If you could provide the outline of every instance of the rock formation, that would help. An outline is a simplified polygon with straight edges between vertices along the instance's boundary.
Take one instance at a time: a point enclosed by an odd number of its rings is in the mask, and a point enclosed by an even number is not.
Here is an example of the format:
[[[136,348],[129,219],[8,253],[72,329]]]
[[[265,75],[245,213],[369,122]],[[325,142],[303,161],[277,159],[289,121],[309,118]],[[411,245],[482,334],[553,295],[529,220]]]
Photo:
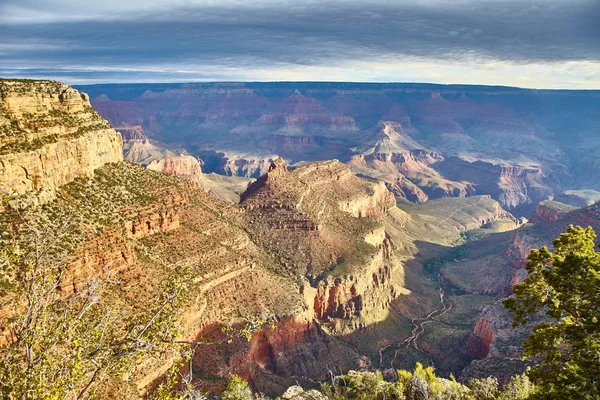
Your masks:
[[[549,200],[541,201],[537,206],[529,222],[533,223],[544,222],[551,222],[556,221],[562,218],[567,214],[572,211],[578,209],[572,206],[555,201]]]
[[[462,180],[470,182],[474,185],[476,192],[489,194],[495,199],[499,201],[502,206],[510,210],[520,206],[534,204],[538,201],[548,197],[553,192],[553,188],[557,183],[549,180],[540,165],[522,165],[491,160],[473,160],[453,157],[440,164],[440,170],[444,175],[456,180]]]
[[[530,334],[532,325],[521,326],[516,328],[512,328],[512,318],[509,312],[503,306],[501,301],[497,301],[484,308],[478,321],[468,340],[467,350],[474,361],[461,373],[460,380],[466,382],[471,378],[481,378],[493,375],[502,383],[506,382],[513,376],[524,372],[528,364],[521,360],[522,346],[523,341]],[[531,321],[533,325],[541,320],[537,318]]]
[[[186,155],[180,156],[167,156],[149,163],[146,168],[151,170],[158,171],[163,173],[180,177],[196,182],[201,183],[203,176],[201,166],[197,159],[192,156]]]
[[[440,153],[426,149],[403,131],[403,127],[399,122],[387,121],[382,121],[378,124],[374,142],[366,145],[362,154],[352,157],[348,163],[355,172],[384,180],[389,189],[393,191],[397,196],[416,202],[426,201],[430,198],[449,197],[463,197],[474,194],[474,188],[467,182],[453,182],[442,177],[434,168],[433,164],[445,160]]]
[[[2,133],[0,140],[0,195],[7,196],[34,193],[35,202],[44,203],[53,197],[54,190],[78,177],[90,177],[95,169],[105,164],[122,160],[121,146],[123,141],[110,125],[91,108],[88,96],[58,82],[18,81],[2,81],[0,83],[1,100],[0,105],[0,129]]]

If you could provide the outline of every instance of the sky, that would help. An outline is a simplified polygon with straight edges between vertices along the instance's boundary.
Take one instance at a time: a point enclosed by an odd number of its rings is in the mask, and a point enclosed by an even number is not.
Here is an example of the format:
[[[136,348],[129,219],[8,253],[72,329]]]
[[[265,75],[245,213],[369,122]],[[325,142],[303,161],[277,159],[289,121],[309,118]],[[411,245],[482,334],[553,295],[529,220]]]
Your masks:
[[[481,84],[543,88],[600,89],[600,0],[396,0],[392,1],[324,0],[293,1],[289,0],[109,0],[0,0],[0,77],[23,77],[56,79],[68,83],[232,81],[314,81],[415,82]]]

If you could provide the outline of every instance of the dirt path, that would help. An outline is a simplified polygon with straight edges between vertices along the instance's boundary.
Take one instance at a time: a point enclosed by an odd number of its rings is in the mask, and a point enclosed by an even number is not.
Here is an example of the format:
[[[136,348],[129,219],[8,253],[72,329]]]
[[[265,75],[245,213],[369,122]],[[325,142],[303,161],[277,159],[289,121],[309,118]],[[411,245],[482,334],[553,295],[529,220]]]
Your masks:
[[[424,351],[418,347],[417,341],[419,337],[425,330],[425,325],[435,321],[437,317],[444,315],[452,309],[452,304],[449,299],[445,296],[445,292],[442,287],[443,279],[439,273],[438,275],[438,291],[440,302],[440,307],[432,311],[423,318],[416,318],[412,320],[413,328],[410,336],[400,343],[396,345],[388,345],[379,350],[380,366],[383,367],[383,351],[390,347],[396,347],[395,353],[390,365],[393,370],[394,368],[394,364],[400,351],[413,347],[418,350]]]
[[[208,300],[205,294],[210,290],[224,283],[241,275],[249,270],[249,267],[243,267],[220,276],[200,286],[200,294],[199,294],[202,298],[202,305],[189,316],[190,320],[191,319],[199,320],[206,309],[208,305]]]
[[[457,209],[450,214],[450,215],[440,222],[437,224],[440,226],[451,218],[453,217],[453,215],[462,210],[466,208],[478,205],[482,201],[486,198],[485,197],[481,197],[476,203],[466,205]]]
[[[244,267],[219,276],[219,277],[207,282],[200,287],[200,294],[202,295],[213,288],[230,280],[233,279],[249,270],[249,267]]]

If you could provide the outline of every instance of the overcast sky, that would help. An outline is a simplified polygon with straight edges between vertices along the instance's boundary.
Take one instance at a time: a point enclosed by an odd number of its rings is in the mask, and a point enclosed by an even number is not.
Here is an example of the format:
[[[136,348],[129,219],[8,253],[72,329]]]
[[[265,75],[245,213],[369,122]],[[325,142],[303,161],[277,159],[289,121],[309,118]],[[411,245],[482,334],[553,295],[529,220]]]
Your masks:
[[[600,88],[600,0],[406,0],[384,1],[332,0],[306,1],[244,0],[109,0],[95,1],[69,0],[0,0],[0,76],[58,79],[70,83],[254,80],[263,81],[286,80],[465,83],[544,88]]]

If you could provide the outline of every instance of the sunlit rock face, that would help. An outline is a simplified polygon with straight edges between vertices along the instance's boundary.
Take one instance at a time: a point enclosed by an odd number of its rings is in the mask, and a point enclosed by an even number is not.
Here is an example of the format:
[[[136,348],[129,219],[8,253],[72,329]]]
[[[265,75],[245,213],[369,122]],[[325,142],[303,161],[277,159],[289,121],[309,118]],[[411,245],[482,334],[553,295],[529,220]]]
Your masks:
[[[146,168],[152,170],[158,171],[167,174],[182,177],[199,183],[202,182],[202,170],[200,164],[196,158],[192,156],[167,156],[160,159],[152,161]]]
[[[53,198],[53,190],[79,177],[90,177],[95,169],[105,164],[122,160],[122,139],[103,118],[92,109],[87,95],[58,82],[44,81],[16,81],[2,80],[0,84],[0,90],[2,97],[0,101],[0,129],[3,133],[0,137],[0,193],[4,196],[32,193],[34,202],[43,203]]]
[[[533,223],[544,222],[551,222],[556,221],[564,217],[568,213],[577,209],[577,207],[572,206],[554,201],[548,201],[543,201],[538,204],[529,222]]]

